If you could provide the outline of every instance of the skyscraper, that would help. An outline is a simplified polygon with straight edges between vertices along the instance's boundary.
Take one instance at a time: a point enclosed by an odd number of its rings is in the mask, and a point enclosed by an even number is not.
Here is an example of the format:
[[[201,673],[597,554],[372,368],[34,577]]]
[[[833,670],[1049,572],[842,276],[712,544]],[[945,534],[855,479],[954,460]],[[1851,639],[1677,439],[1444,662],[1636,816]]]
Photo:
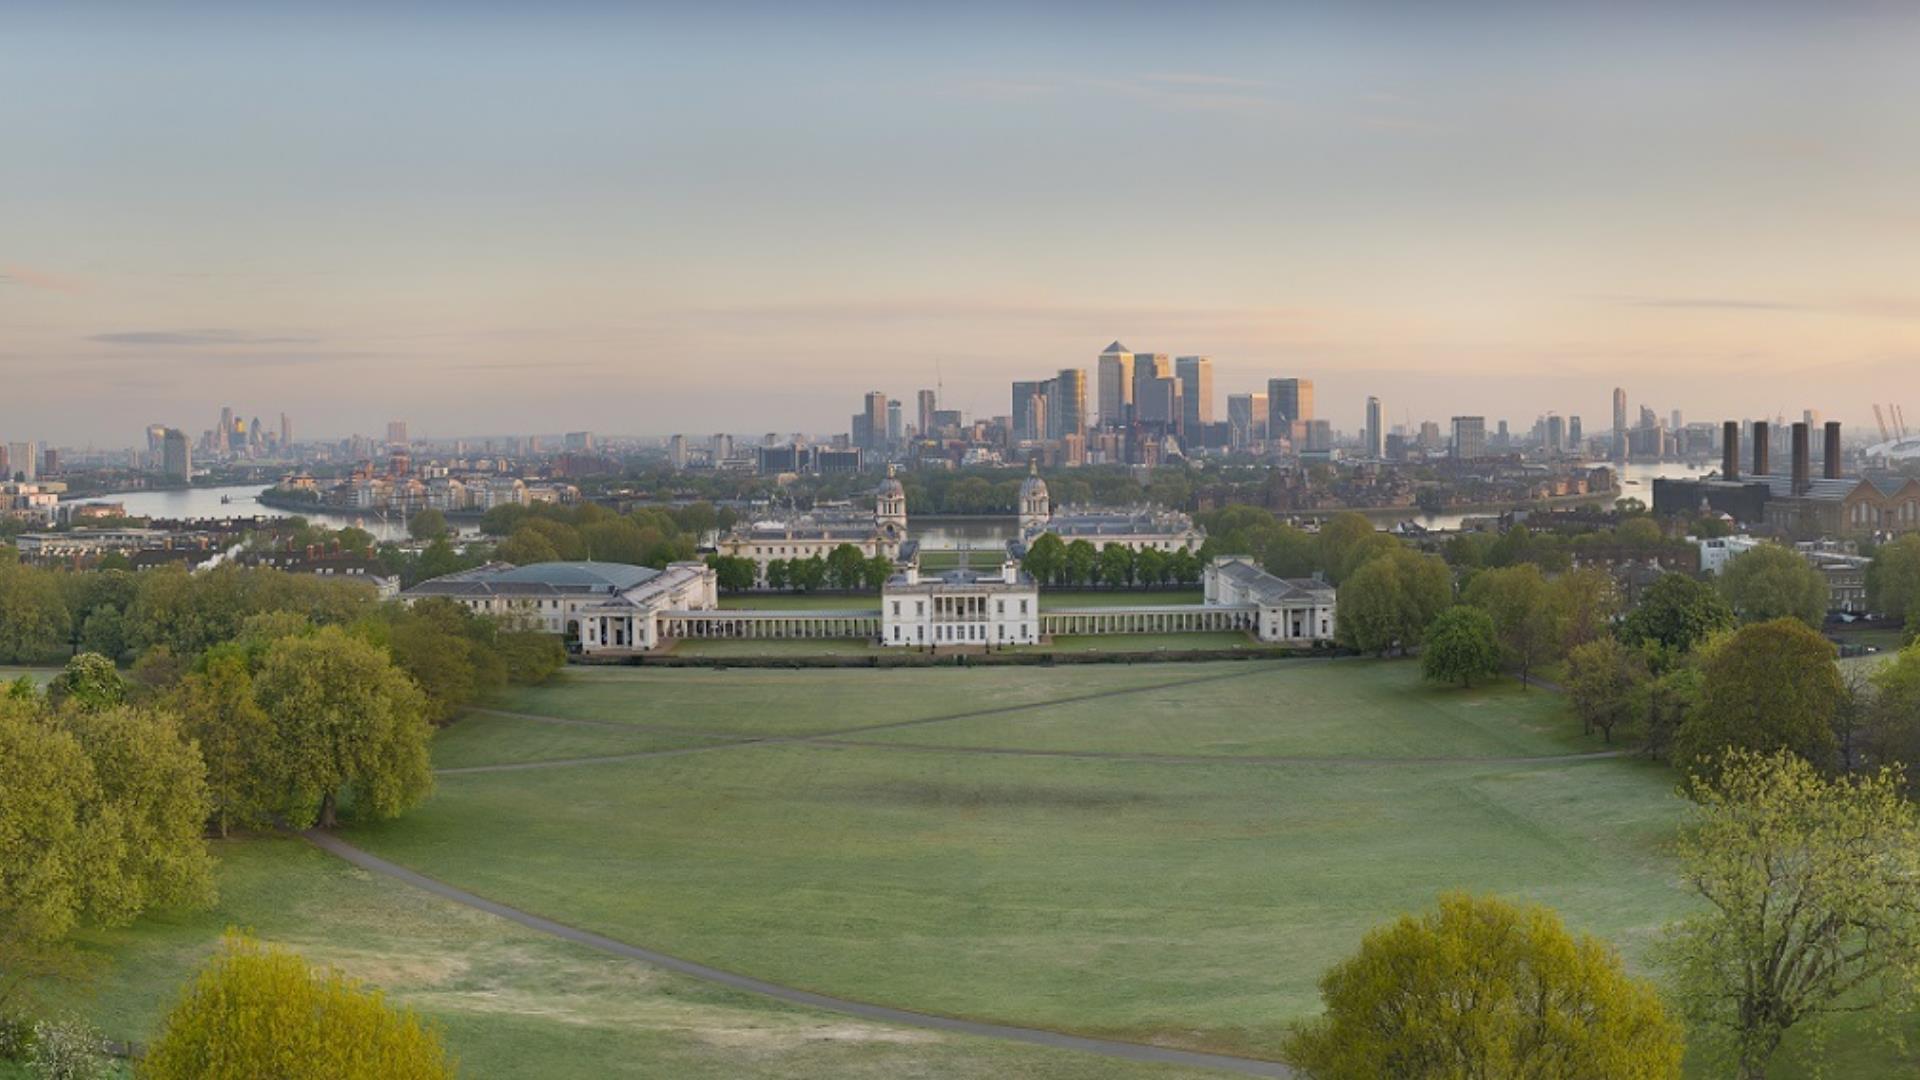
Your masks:
[[[884,393],[879,391],[869,391],[865,396],[865,406],[864,411],[865,421],[864,428],[867,435],[867,442],[859,445],[861,449],[870,450],[878,449],[885,441],[888,429],[887,422],[888,399]]]
[[[904,423],[902,402],[895,400],[890,400],[887,407],[886,428],[889,445],[898,446],[904,442]]]
[[[1454,459],[1468,461],[1486,457],[1486,435],[1485,420],[1483,416],[1454,416],[1452,420],[1452,439],[1451,454]]]
[[[1615,462],[1625,462],[1628,458],[1628,403],[1625,388],[1615,388],[1613,395],[1613,434],[1614,440],[1613,455]]]
[[[1549,413],[1545,420],[1544,448],[1550,453],[1559,454],[1567,448],[1567,434],[1565,420],[1556,413]]]
[[[1180,386],[1167,355],[1142,353],[1134,355],[1132,416],[1136,423],[1156,426],[1164,431],[1176,430],[1182,420]]]
[[[1384,457],[1384,432],[1381,400],[1377,397],[1369,396],[1366,400],[1366,423],[1364,452],[1371,459],[1381,461]]]
[[[1048,398],[1047,428],[1050,438],[1060,438],[1070,435],[1085,436],[1087,423],[1087,388],[1085,369],[1070,368],[1060,370]]]
[[[1297,422],[1313,418],[1313,384],[1311,380],[1292,378],[1274,378],[1268,382],[1268,435],[1269,439],[1294,438],[1293,425]]]
[[[215,444],[213,448],[215,454],[223,456],[229,453],[232,448],[232,438],[235,431],[233,409],[229,406],[221,408],[219,427],[217,430]]]
[[[1210,357],[1202,356],[1178,357],[1175,362],[1176,374],[1181,386],[1182,402],[1181,431],[1185,437],[1195,443],[1200,440],[1203,426],[1213,422],[1213,365]]]
[[[1099,423],[1107,427],[1123,427],[1131,421],[1130,411],[1134,401],[1134,355],[1116,339],[1100,355],[1097,368]]]
[[[173,482],[190,483],[192,469],[190,445],[184,431],[168,427],[163,434],[162,471],[166,479]]]
[[[292,443],[292,427],[289,415],[282,411],[279,417],[280,439],[280,448],[283,454],[290,450]]]
[[[1583,452],[1584,435],[1581,416],[1575,415],[1567,418],[1567,449],[1577,453]]]
[[[1267,395],[1262,392],[1229,395],[1227,400],[1229,449],[1234,450],[1247,450],[1266,440],[1267,407]]]
[[[1012,384],[1012,402],[1011,417],[1014,439],[1018,441],[1038,441],[1046,437],[1045,423],[1046,399],[1052,380],[1042,381],[1017,381]]]
[[[391,420],[387,422],[386,441],[389,446],[405,446],[409,443],[407,425],[404,420]]]
[[[923,389],[917,392],[917,431],[920,438],[930,438],[935,426],[934,415],[938,408],[937,396],[934,390]]]

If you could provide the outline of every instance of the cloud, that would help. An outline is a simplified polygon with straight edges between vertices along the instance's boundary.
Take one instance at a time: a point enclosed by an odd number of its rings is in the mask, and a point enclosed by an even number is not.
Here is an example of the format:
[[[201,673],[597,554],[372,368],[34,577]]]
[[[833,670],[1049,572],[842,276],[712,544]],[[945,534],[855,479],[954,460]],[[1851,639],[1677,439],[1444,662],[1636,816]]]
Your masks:
[[[321,340],[311,336],[276,336],[251,334],[237,330],[218,328],[180,330],[140,330],[97,334],[90,336],[88,340],[107,344],[151,346],[240,346],[310,344]]]
[[[67,293],[77,293],[83,291],[83,285],[76,279],[15,264],[0,264],[0,285],[28,287]]]

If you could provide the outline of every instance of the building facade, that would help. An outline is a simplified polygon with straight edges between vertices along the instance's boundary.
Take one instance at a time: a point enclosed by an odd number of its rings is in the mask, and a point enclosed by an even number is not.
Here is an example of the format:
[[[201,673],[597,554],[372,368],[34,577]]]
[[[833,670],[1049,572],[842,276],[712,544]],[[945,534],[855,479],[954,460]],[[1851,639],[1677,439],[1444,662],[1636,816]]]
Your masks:
[[[910,567],[888,581],[882,592],[881,644],[890,647],[994,647],[1036,644],[1040,637],[1038,587],[1011,558],[994,571],[960,569],[925,575]]]

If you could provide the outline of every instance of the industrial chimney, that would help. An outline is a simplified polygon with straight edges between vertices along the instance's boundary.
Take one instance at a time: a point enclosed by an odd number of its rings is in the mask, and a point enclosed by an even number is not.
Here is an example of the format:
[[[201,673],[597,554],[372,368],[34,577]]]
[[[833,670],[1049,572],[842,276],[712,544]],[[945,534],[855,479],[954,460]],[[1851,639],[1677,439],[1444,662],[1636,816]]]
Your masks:
[[[1740,426],[1738,421],[1728,420],[1723,424],[1723,455],[1722,476],[1724,480],[1732,481],[1739,479],[1739,462]]]
[[[1756,477],[1764,477],[1770,473],[1770,432],[1768,422],[1760,421],[1753,424],[1753,472]]]
[[[1805,495],[1810,489],[1811,484],[1810,459],[1810,425],[1804,421],[1793,423],[1791,429],[1791,440],[1792,454],[1791,475],[1792,491],[1795,496]]]
[[[1824,435],[1824,463],[1823,474],[1826,479],[1838,479],[1842,477],[1843,454],[1841,446],[1841,434],[1842,426],[1839,421],[1829,421],[1825,424]]]

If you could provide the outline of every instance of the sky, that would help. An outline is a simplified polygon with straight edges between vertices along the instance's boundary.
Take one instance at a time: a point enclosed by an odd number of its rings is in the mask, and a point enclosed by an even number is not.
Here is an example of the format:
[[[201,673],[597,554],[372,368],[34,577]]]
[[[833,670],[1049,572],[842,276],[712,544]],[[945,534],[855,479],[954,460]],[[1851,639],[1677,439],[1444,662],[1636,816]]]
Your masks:
[[[867,389],[906,399],[939,381],[944,405],[984,417],[1009,412],[1008,382],[1084,366],[1115,338],[1138,351],[1212,355],[1220,398],[1287,375],[1316,381],[1320,416],[1355,431],[1370,393],[1395,423],[1471,412],[1525,426],[1550,409],[1606,427],[1612,393],[1698,420],[1819,411],[1870,428],[1872,402],[1920,404],[1920,4],[970,4],[30,3],[0,0],[0,438],[121,448],[158,422],[200,433],[230,404],[243,416],[291,414],[300,438],[377,432],[402,417],[417,437],[588,429],[607,434],[842,432]]]

